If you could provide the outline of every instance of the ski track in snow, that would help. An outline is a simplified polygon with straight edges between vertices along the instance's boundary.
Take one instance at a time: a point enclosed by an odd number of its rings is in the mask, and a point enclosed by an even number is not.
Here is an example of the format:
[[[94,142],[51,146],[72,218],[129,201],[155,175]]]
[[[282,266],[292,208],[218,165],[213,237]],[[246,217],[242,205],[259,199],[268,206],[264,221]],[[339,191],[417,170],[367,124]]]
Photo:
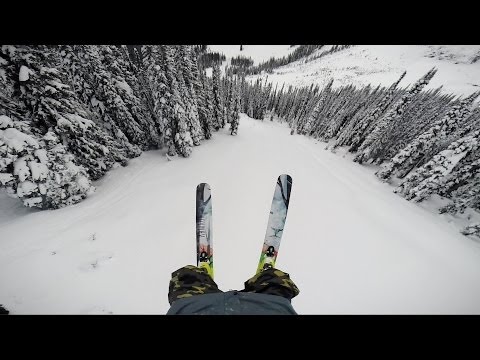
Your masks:
[[[242,289],[244,283],[256,270],[264,237],[276,179],[282,173],[292,175],[293,183],[288,215],[277,260],[277,267],[288,272],[300,288],[300,295],[291,301],[299,314],[480,313],[480,245],[461,234],[441,217],[394,194],[392,187],[377,180],[371,169],[325,150],[325,143],[297,135],[291,136],[288,126],[276,122],[252,120],[241,114],[238,136],[232,137],[225,128],[195,149],[189,159],[177,158],[167,162],[163,151],[152,151],[130,161],[129,167],[114,169],[96,183],[97,191],[83,202],[60,210],[40,211],[26,209],[18,201],[0,194],[0,301],[14,314],[165,314],[169,307],[167,293],[171,273],[182,266],[195,263],[195,190],[198,183],[206,182],[212,187],[213,235],[216,281],[221,290]]]

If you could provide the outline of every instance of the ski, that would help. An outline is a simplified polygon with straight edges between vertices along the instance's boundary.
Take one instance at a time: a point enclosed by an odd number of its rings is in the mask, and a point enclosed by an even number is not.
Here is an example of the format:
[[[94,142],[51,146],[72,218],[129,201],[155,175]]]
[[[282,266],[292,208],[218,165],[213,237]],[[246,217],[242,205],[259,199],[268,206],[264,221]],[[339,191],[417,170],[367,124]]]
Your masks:
[[[208,271],[208,273],[213,279],[214,275],[213,268],[213,255],[212,230],[212,209],[211,190],[209,185],[205,183],[201,183],[197,186],[196,193],[196,235],[197,257],[197,267],[204,268]]]
[[[291,175],[283,174],[278,177],[274,193],[263,246],[257,270],[257,274],[262,271],[274,267],[278,253],[279,248],[287,215],[292,185],[292,180]]]

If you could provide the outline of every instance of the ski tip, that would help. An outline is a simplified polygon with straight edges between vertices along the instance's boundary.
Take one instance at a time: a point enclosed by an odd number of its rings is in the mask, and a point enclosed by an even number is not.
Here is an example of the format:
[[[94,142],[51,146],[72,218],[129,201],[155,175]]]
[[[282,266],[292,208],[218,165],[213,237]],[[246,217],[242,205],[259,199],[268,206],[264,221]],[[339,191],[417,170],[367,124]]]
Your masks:
[[[196,192],[197,194],[202,193],[209,193],[211,192],[211,188],[209,184],[207,183],[199,183],[196,188]]]

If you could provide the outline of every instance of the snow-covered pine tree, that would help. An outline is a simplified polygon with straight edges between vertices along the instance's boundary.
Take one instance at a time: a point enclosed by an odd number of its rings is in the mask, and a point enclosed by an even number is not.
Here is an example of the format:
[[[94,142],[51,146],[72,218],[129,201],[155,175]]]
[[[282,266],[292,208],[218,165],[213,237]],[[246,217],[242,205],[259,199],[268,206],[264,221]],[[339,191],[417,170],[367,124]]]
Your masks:
[[[30,121],[12,119],[3,113],[0,117],[0,187],[6,188],[6,192],[12,197],[19,198],[26,207],[37,207],[43,209],[54,209],[76,203],[85,198],[92,189],[85,168],[75,165],[73,157],[60,142],[53,132],[49,132],[40,138],[31,131]]]
[[[313,84],[311,84],[309,89],[303,89],[299,103],[297,112],[293,120],[292,127],[292,129],[298,133],[299,124],[305,115],[305,111],[307,110],[307,104],[310,99],[313,95]]]
[[[240,101],[239,86],[236,84],[234,84],[232,89],[232,93],[233,101],[231,107],[231,112],[230,131],[231,135],[237,135],[238,132],[239,120]]]
[[[352,140],[350,145],[349,152],[355,152],[362,145],[369,133],[368,129],[369,130],[375,125],[377,121],[385,112],[395,98],[396,89],[399,83],[403,78],[406,74],[406,72],[403,72],[399,79],[394,83],[390,87],[386,92],[384,96],[373,109],[369,112],[367,116],[360,120],[357,125],[353,130],[354,136]]]
[[[203,71],[200,73],[198,66],[198,60],[195,51],[190,51],[190,58],[188,64],[189,64],[191,77],[189,80],[192,84],[196,94],[197,98],[197,103],[199,119],[200,125],[205,139],[210,139],[212,130],[212,116],[210,100],[208,88],[206,82],[206,76]]]
[[[123,102],[125,108],[118,104],[119,100],[115,101],[116,106],[118,106],[124,111],[129,113],[134,120],[139,126],[143,137],[139,143],[137,140],[132,141],[141,147],[142,150],[157,148],[160,142],[160,136],[156,122],[141,99],[139,79],[134,75],[129,63],[127,54],[119,47],[110,45],[104,46],[98,46],[98,48],[102,63],[111,77],[115,92]]]
[[[40,138],[51,130],[58,134],[69,151],[74,154],[76,163],[85,167],[92,179],[98,179],[118,161],[126,165],[128,157],[138,156],[141,150],[129,143],[127,139],[122,143],[116,142],[87,117],[91,115],[78,100],[74,92],[70,90],[67,78],[62,67],[56,68],[60,61],[58,57],[59,53],[57,47],[38,46],[19,46],[15,47],[2,47],[4,57],[14,68],[18,68],[19,73],[10,74],[10,81],[19,89],[17,101],[22,103],[28,113],[28,118],[32,119],[32,129]],[[68,126],[69,118],[73,118],[76,123],[79,118],[79,125],[76,129]]]
[[[446,113],[444,117],[438,120],[426,131],[421,134],[400,151],[376,174],[380,179],[387,180],[391,177],[394,172],[398,170],[402,170],[399,176],[403,177],[426,157],[431,157],[434,150],[440,145],[446,141],[449,136],[453,133],[467,116],[471,114],[471,105],[476,98],[480,95],[479,91],[462,100],[459,104],[454,106]]]
[[[184,109],[186,113],[187,127],[194,145],[196,146],[200,145],[201,136],[202,132],[199,120],[197,98],[193,84],[193,76],[190,71],[189,56],[189,48],[185,45],[178,45],[173,47],[172,46],[175,56],[175,71],[177,79],[178,90],[183,101]]]
[[[292,92],[289,99],[289,104],[288,102],[287,107],[286,120],[290,127],[292,127],[294,119],[297,106],[298,97],[299,97],[300,90],[301,89],[295,88]]]
[[[136,144],[142,144],[147,137],[141,127],[135,120],[118,92],[111,75],[102,63],[98,47],[93,45],[69,45],[62,48],[61,68],[69,75],[65,82],[69,84],[88,111],[88,116],[80,115],[91,119],[125,148],[126,153],[128,157],[140,156],[141,150]]]
[[[333,111],[333,114],[329,123],[325,130],[323,137],[322,137],[325,142],[335,137],[341,128],[345,126],[345,122],[348,122],[355,113],[361,100],[364,95],[362,91],[368,94],[370,91],[370,85],[359,91],[353,85],[349,85],[345,87],[345,91],[343,91],[341,100],[337,106]]]
[[[360,102],[358,110],[355,113],[352,118],[341,130],[339,135],[332,148],[333,152],[338,146],[349,145],[352,139],[355,135],[355,130],[360,120],[366,117],[371,108],[372,108],[383,92],[384,90],[379,84],[376,89],[371,93],[369,94]]]
[[[405,179],[395,190],[396,193],[403,194],[407,200],[421,201],[428,197],[433,193],[439,193],[439,189],[443,188],[456,165],[471,152],[475,151],[479,148],[480,130],[476,130],[450,144],[447,149],[434,156],[431,160],[424,165],[408,175]]]
[[[281,96],[278,100],[278,102],[276,112],[278,116],[282,119],[286,118],[285,117],[285,108],[288,97],[292,86],[290,85],[287,90],[283,91],[283,87],[282,89]]]
[[[315,124],[313,130],[313,136],[317,139],[322,138],[324,134],[326,129],[330,123],[331,117],[334,113],[334,111],[338,106],[341,102],[341,98],[342,94],[345,90],[345,87],[341,87],[328,92],[324,105],[321,110],[318,116],[318,119]]]
[[[427,130],[439,119],[443,118],[448,111],[459,102],[454,100],[456,96],[453,94],[441,94],[437,98],[433,97],[427,101],[426,107],[422,107],[423,113],[417,115],[421,121],[413,121],[416,119],[412,116],[411,125],[405,130],[406,140],[405,146]],[[433,152],[430,157],[434,155],[445,148],[452,141],[449,141],[444,148],[436,150],[432,150]],[[392,159],[403,147],[401,147],[391,154]],[[422,163],[418,165],[424,165]]]
[[[131,66],[137,79],[137,87],[136,92],[138,95],[144,112],[148,113],[147,117],[151,119],[156,129],[155,131],[158,135],[158,146],[162,146],[162,137],[163,131],[160,123],[161,119],[155,111],[155,101],[153,97],[154,93],[153,88],[153,84],[150,78],[151,74],[147,73],[151,69],[154,61],[150,51],[147,53],[149,54],[148,58],[144,58],[140,61],[137,55],[137,49],[132,46],[127,46]],[[143,47],[152,47],[150,44]]]
[[[319,87],[317,84],[313,89],[305,106],[305,108],[302,114],[297,123],[297,128],[299,129],[303,129],[308,118],[311,113],[319,100]]]
[[[278,84],[276,84],[273,93],[272,91],[268,100],[267,106],[267,110],[272,112],[272,114],[274,110],[275,100],[276,100]]]
[[[393,107],[393,108],[384,115],[376,124],[373,130],[366,138],[359,149],[359,152],[354,159],[355,162],[361,163],[369,159],[376,159],[379,151],[386,145],[385,142],[386,134],[393,124],[400,119],[405,109],[417,94],[426,86],[437,71],[437,69],[433,68],[419,80],[413,86]]]
[[[272,85],[271,83],[267,84],[269,85],[265,84],[265,86],[261,86],[260,91],[261,94],[260,99],[257,118],[263,120],[265,116],[265,114],[267,110],[268,100],[270,96]]]
[[[279,108],[281,99],[285,98],[284,97],[284,86],[285,84],[283,83],[281,88],[277,94],[274,101],[273,108],[274,114],[279,115]]]
[[[185,111],[185,106],[182,100],[179,90],[179,86],[177,81],[178,75],[176,74],[174,49],[168,45],[162,45],[161,48],[163,53],[163,57],[165,73],[169,86],[170,97],[166,100],[166,111],[165,115],[167,119],[170,119],[169,126],[165,130],[165,136],[168,138],[173,138],[175,146],[177,152],[184,157],[188,157],[192,151],[193,143],[188,126],[188,122],[187,115]],[[173,150],[169,147],[168,155],[174,155]]]
[[[214,110],[214,120],[213,125],[215,130],[217,131],[224,126],[225,122],[223,110],[223,106],[221,88],[220,82],[221,80],[221,76],[219,64],[215,62],[213,66],[212,75],[212,89],[213,97],[212,95]]]
[[[143,85],[144,97],[149,106],[150,111],[153,115],[156,125],[161,136],[161,143],[167,147],[167,153],[173,157],[176,153],[174,139],[176,131],[172,120],[169,116],[171,110],[167,108],[168,101],[171,97],[170,84],[166,76],[166,70],[161,47],[156,45],[152,46],[146,46],[145,54],[143,58],[143,64],[139,77]]]
[[[229,76],[225,76],[224,89],[225,89],[224,94],[224,101],[225,117],[226,123],[230,123],[231,122],[231,118],[233,105],[234,98],[233,91],[233,81],[231,73]]]
[[[406,109],[402,117],[401,121],[396,122],[387,135],[386,143],[390,145],[382,149],[379,154],[379,159],[391,159],[402,149],[409,143],[426,130],[441,116],[435,115],[441,113],[445,107],[441,100],[443,99],[439,94],[440,88],[419,93]],[[437,150],[432,156],[438,152]]]
[[[445,178],[441,187],[440,186],[437,193],[442,196],[450,198],[455,198],[458,191],[463,192],[463,189],[469,185],[478,174],[480,171],[480,146],[477,146],[459,161],[452,170],[450,174]],[[478,118],[473,123],[463,126],[464,129],[456,133],[465,135],[480,129],[480,118]]]
[[[287,113],[288,113],[291,100],[293,92],[293,86],[291,85],[290,84],[287,90],[282,97],[279,103],[279,108],[278,113],[279,117],[286,120]]]
[[[480,160],[478,160],[472,164],[472,168],[474,173],[474,177],[468,182],[454,191],[451,195],[453,202],[439,209],[439,213],[449,213],[453,214],[460,213],[464,213],[467,208],[469,207],[480,211]]]

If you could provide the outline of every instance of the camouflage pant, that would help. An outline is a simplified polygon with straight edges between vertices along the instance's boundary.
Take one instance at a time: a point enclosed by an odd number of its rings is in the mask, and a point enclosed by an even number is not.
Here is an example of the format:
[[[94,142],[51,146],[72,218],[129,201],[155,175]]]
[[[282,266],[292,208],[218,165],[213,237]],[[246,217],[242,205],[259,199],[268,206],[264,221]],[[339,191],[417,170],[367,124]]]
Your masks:
[[[172,273],[172,278],[170,281],[168,298],[171,305],[175,300],[192,296],[211,293],[222,292],[214,281],[208,274],[206,269],[195,267],[197,266],[188,265],[179,269]],[[276,269],[272,268],[263,271],[245,282],[245,289],[241,292],[254,292],[281,296],[290,300],[299,294],[299,290],[288,274]]]

